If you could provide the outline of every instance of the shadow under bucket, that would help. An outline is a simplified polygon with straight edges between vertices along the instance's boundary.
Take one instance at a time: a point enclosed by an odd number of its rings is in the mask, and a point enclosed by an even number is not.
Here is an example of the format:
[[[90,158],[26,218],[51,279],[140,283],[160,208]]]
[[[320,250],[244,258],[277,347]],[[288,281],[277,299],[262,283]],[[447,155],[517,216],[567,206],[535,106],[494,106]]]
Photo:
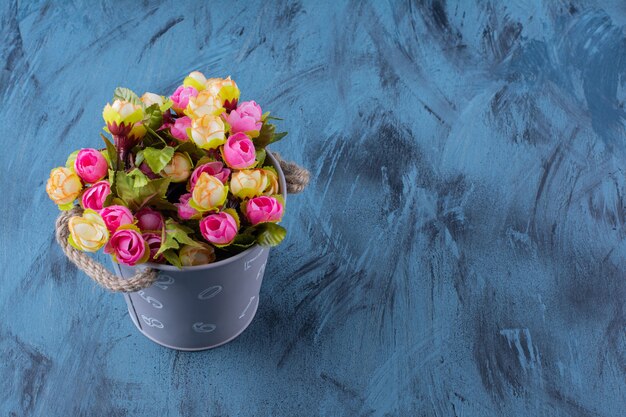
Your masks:
[[[149,267],[158,271],[158,277],[153,285],[140,291],[124,294],[131,319],[142,334],[162,346],[183,351],[195,351],[213,348],[231,341],[244,331],[253,320],[259,303],[259,294],[270,249],[259,245],[255,245],[234,256],[215,263],[179,269],[173,266],[150,263],[144,264],[139,267]],[[136,273],[136,268],[114,263],[114,270],[119,277],[126,279],[132,277]],[[277,170],[282,194],[286,197],[286,185],[284,176],[279,164],[269,151],[266,156]]]

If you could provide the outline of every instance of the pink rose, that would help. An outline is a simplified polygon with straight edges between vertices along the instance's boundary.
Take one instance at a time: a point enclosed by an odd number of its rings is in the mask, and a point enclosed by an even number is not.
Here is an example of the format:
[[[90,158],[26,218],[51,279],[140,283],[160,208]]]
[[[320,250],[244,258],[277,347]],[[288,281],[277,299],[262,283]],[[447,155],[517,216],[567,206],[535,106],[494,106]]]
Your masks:
[[[114,233],[105,247],[105,253],[112,254],[115,261],[130,266],[134,266],[140,263],[147,261],[149,254],[149,248],[147,243],[139,232],[132,228],[121,228]]]
[[[254,101],[247,101],[249,102],[244,102],[239,105],[236,110],[232,110],[226,118],[226,120],[231,127],[231,133],[243,132],[247,132],[253,137],[257,137],[262,125],[261,119],[262,115],[262,111],[260,106]]]
[[[113,205],[104,208],[100,210],[99,214],[103,219],[106,226],[110,233],[114,233],[120,226],[127,224],[132,224],[134,220],[133,216],[131,212],[127,207],[119,205]]]
[[[182,114],[186,108],[189,102],[189,97],[194,97],[198,95],[198,90],[193,87],[187,87],[180,85],[170,97],[173,103],[173,108],[177,114]]]
[[[192,191],[200,175],[205,172],[217,178],[225,185],[230,174],[230,169],[224,167],[224,164],[218,161],[203,164],[198,166],[193,172],[190,179],[190,191]]]
[[[162,240],[161,239],[161,235],[153,232],[146,232],[141,235],[148,245],[149,250],[150,254],[149,257],[149,261],[160,263],[165,260],[164,256],[161,254],[155,259],[154,257],[160,248]]]
[[[276,198],[269,196],[260,196],[250,199],[246,204],[246,216],[252,225],[267,222],[279,222],[283,213],[283,206]]]
[[[92,209],[98,211],[102,209],[105,201],[107,197],[111,192],[110,185],[107,181],[103,180],[98,182],[87,188],[83,194],[81,201],[84,209]]]
[[[238,229],[236,220],[229,214],[225,212],[218,212],[220,213],[211,214],[201,220],[199,225],[201,233],[206,240],[211,243],[217,245],[228,245],[233,241],[237,233]]]
[[[135,217],[137,218],[137,225],[141,231],[161,231],[163,227],[164,222],[163,215],[159,212],[155,210],[148,207],[144,207],[135,213]]]
[[[174,204],[178,210],[178,214],[181,219],[186,220],[190,219],[198,213],[198,211],[189,205],[189,201],[192,197],[191,193],[180,195],[179,202]]]
[[[172,136],[179,140],[184,141],[188,140],[187,128],[191,128],[191,119],[186,116],[176,119],[175,121],[170,127],[170,132]]]
[[[108,171],[108,164],[102,153],[95,149],[88,148],[80,150],[76,156],[74,164],[75,171],[79,176],[82,179],[87,183],[95,183],[105,177]]]
[[[255,162],[256,155],[254,146],[251,140],[245,133],[240,132],[232,135],[228,138],[222,149],[222,155],[224,160],[229,167],[236,169],[241,169],[250,168]]]

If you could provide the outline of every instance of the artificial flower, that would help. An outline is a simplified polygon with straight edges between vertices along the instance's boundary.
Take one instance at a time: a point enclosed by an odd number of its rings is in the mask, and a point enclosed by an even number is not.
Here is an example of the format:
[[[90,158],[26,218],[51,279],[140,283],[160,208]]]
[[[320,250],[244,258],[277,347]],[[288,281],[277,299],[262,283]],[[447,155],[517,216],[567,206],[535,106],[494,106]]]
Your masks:
[[[83,188],[83,185],[78,175],[70,169],[63,167],[59,167],[52,170],[46,185],[46,191],[50,199],[56,204],[61,206],[71,204],[80,194]]]
[[[208,264],[214,262],[216,258],[214,248],[206,243],[197,242],[198,246],[184,245],[180,248],[179,256],[182,266],[194,266]]]
[[[67,241],[74,247],[80,250],[90,252],[94,252],[100,249],[106,244],[109,237],[109,233],[104,220],[97,212],[88,209],[84,211],[83,216],[74,216],[69,219],[68,224],[68,228],[71,234]]]

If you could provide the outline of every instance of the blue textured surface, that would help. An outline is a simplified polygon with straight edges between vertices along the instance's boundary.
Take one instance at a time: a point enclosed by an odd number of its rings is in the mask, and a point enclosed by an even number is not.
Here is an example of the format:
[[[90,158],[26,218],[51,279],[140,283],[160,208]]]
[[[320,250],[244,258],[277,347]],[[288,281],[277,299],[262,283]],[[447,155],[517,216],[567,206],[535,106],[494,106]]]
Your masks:
[[[178,1],[161,5],[106,1],[85,9],[77,3],[0,2],[1,195],[6,207],[0,220],[2,281],[0,287],[0,416],[623,416],[626,408],[626,183],[625,179],[626,3],[538,0],[497,2],[459,0],[422,2],[226,2],[215,5]],[[100,146],[101,109],[119,84],[141,91],[171,92],[184,75],[197,68],[213,76],[233,75],[247,97],[282,117],[290,136],[273,149],[311,169],[314,180],[306,193],[289,199],[286,242],[271,254],[256,320],[237,340],[218,349],[200,353],[178,353],[157,346],[140,335],[128,318],[123,298],[100,289],[64,259],[52,236],[56,211],[43,190],[48,172],[77,147]]]

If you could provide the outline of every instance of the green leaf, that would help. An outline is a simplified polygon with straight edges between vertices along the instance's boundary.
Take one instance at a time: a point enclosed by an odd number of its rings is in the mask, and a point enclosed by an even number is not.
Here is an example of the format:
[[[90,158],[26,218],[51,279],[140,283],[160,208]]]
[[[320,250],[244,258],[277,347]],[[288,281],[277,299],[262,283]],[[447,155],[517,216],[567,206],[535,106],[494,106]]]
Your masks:
[[[257,138],[253,138],[253,142],[256,148],[263,148],[268,145],[272,143],[276,142],[286,136],[289,132],[283,132],[275,133],[276,126],[270,123],[264,122]],[[274,118],[268,117],[267,119],[270,120]]]
[[[254,235],[250,234],[238,234],[230,245],[243,248],[247,248],[255,244],[256,239]]]
[[[256,148],[263,148],[269,144],[275,133],[275,126],[270,123],[263,123],[258,137],[253,138],[253,142]]]
[[[76,150],[69,155],[66,161],[65,167],[73,171],[75,171],[75,169],[74,165],[77,155],[80,151],[81,150]]]
[[[127,174],[127,175],[133,179],[135,188],[136,187],[143,187],[148,184],[149,179],[146,175],[137,168],[135,168]]]
[[[144,118],[143,122],[145,126],[149,127],[154,130],[159,128],[162,124],[163,119],[163,115],[159,105],[155,103],[147,108],[145,109]]]
[[[287,136],[288,132],[278,132],[280,133],[275,133],[270,142],[271,143],[277,142],[278,141],[284,137]]]
[[[265,118],[267,119],[263,119],[266,120],[276,120],[283,121],[284,119],[277,117],[267,115],[269,116]]]
[[[169,146],[164,147],[166,148],[160,149],[149,147],[144,149],[142,153],[142,157],[146,162],[150,168],[154,173],[159,173],[169,163],[172,158],[174,154],[174,148]]]
[[[113,100],[117,99],[127,101],[137,105],[143,105],[136,93],[131,90],[127,88],[121,87],[117,87],[114,91]]]
[[[179,268],[182,268],[182,264],[178,255],[175,250],[171,249],[164,251],[162,254],[169,263]]]
[[[155,201],[159,201],[164,199],[170,182],[169,178],[161,178],[147,181],[143,186],[143,179],[136,179],[137,177],[126,173],[122,171],[118,171],[115,175],[116,190],[117,194],[131,210],[135,211],[142,207]]]
[[[164,232],[164,238],[162,239],[162,243],[157,254],[161,254],[170,249],[179,249],[180,245],[183,244],[199,247],[201,246],[199,242],[197,242],[188,236],[193,230],[177,223],[170,218],[166,222]]]
[[[100,134],[105,143],[110,162],[112,170],[117,170],[119,166],[118,162],[118,155],[116,147],[110,141],[107,137],[102,134]]]
[[[279,225],[274,223],[264,223],[257,226],[258,233],[257,237],[257,241],[260,245],[265,246],[276,246],[282,242],[286,235],[286,229]]]
[[[262,165],[265,161],[266,156],[266,152],[265,148],[261,148],[256,150],[256,165],[254,166],[262,166]]]
[[[197,146],[192,140],[188,140],[181,143],[174,149],[178,152],[185,152],[189,154],[194,160],[200,159],[204,157],[208,158],[205,151]]]

